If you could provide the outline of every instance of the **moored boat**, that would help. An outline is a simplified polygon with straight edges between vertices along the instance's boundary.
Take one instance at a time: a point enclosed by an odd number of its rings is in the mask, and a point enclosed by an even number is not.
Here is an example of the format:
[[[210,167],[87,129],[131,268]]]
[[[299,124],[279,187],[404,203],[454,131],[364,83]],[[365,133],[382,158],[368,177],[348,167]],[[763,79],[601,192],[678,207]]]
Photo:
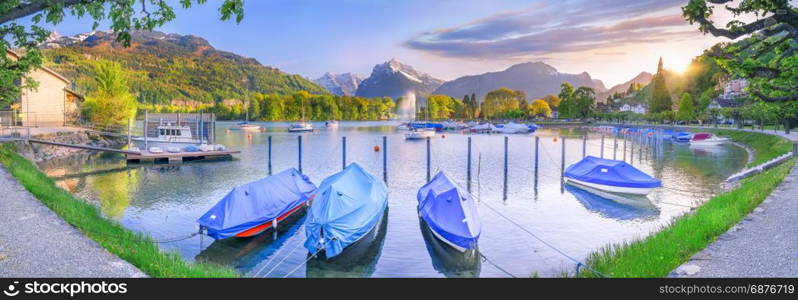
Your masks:
[[[417,128],[415,129],[411,129],[409,132],[405,133],[405,138],[408,140],[418,140],[435,137],[436,133],[435,129],[429,128]]]
[[[497,126],[494,128],[494,132],[508,134],[512,134],[527,133],[531,130],[530,129],[527,125],[515,123],[516,122],[509,122],[509,123],[501,125],[502,126]]]
[[[679,132],[672,136],[675,141],[678,142],[690,142],[693,136],[693,134],[689,132]]]
[[[250,237],[276,227],[281,222],[298,212],[313,198],[312,194],[316,187],[306,176],[291,168],[271,176],[236,187],[232,190],[206,213],[197,220],[201,228],[206,230],[208,235],[215,239],[221,239],[231,237]]]
[[[306,239],[304,246],[312,254],[319,254],[329,259],[333,258],[345,251],[347,247],[359,241],[370,233],[380,221],[387,206],[388,193],[386,184],[365,171],[356,163],[352,163],[342,171],[326,178],[319,186],[314,195],[314,200],[308,211],[308,215],[305,223]]]
[[[311,123],[307,122],[299,122],[291,124],[288,130],[290,132],[306,132],[313,131],[313,127]]]
[[[613,193],[617,193],[639,195],[646,195],[656,188],[661,187],[661,181],[648,175],[625,162],[616,160],[605,159],[591,156],[588,156],[567,168],[564,173],[564,177],[567,183],[575,184]]]
[[[338,121],[334,120],[330,120],[325,122],[325,126],[328,128],[338,128],[339,126],[339,125]]]
[[[443,172],[438,172],[431,181],[420,188],[417,195],[419,215],[429,227],[434,236],[460,252],[473,251],[477,248],[479,238],[481,231],[481,224],[474,200],[469,193],[452,182]]]
[[[181,126],[174,125],[170,123],[166,123],[156,127],[157,136],[144,138],[145,137],[133,137],[132,140],[138,148],[144,149],[150,147],[157,147],[163,149],[171,147],[184,147],[190,145],[201,145],[204,141],[193,137],[190,127],[185,125]]]
[[[690,140],[690,146],[712,146],[721,145],[729,142],[731,139],[716,136],[710,133],[705,133],[697,133],[693,134]]]

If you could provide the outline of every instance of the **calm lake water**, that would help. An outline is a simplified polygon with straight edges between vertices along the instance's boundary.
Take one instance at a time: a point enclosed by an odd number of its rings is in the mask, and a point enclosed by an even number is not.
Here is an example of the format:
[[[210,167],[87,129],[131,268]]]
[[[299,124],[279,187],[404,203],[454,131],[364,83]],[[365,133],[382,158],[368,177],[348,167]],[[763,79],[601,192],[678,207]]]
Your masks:
[[[629,205],[603,198],[560,183],[561,136],[566,136],[566,166],[581,160],[583,128],[542,129],[533,134],[509,136],[509,167],[505,192],[503,174],[503,135],[487,135],[447,133],[432,140],[432,170],[445,172],[462,186],[466,186],[467,137],[472,137],[473,149],[472,193],[483,202],[478,207],[483,227],[479,245],[480,252],[514,276],[559,276],[563,272],[574,272],[574,263],[529,235],[489,208],[493,208],[569,255],[582,260],[591,252],[605,245],[643,237],[657,230],[674,218],[701,204],[719,191],[721,181],[747,164],[746,150],[733,145],[695,149],[683,144],[664,143],[660,155],[654,155],[652,151],[628,144],[626,158],[643,171],[661,179],[664,187],[653,192],[645,199],[634,199]],[[206,236],[160,245],[164,250],[177,252],[190,261],[199,260],[232,266],[246,276],[295,277],[314,276],[412,277],[470,276],[489,277],[508,277],[506,273],[487,262],[459,260],[440,250],[439,245],[422,230],[416,210],[416,193],[426,180],[426,142],[404,141],[403,131],[396,131],[394,122],[340,122],[339,129],[325,129],[322,123],[315,123],[316,132],[303,134],[303,171],[317,185],[326,177],[341,170],[341,138],[347,136],[347,161],[358,163],[377,177],[382,178],[382,153],[373,150],[387,135],[389,206],[384,225],[365,256],[351,262],[329,262],[312,260],[303,266],[308,254],[301,245],[304,241],[303,217],[289,226],[283,226],[276,237],[268,234],[245,240],[233,239],[214,241]],[[235,123],[222,121],[217,126],[217,142],[242,151],[234,160],[164,165],[160,164],[127,164],[122,156],[105,154],[88,154],[41,163],[40,167],[63,187],[79,197],[97,203],[104,214],[132,230],[149,234],[158,241],[197,232],[197,219],[235,186],[267,176],[267,137],[273,138],[273,173],[297,165],[297,134],[287,132],[288,123],[262,123],[269,131],[251,134],[224,130]],[[540,137],[540,171],[536,190],[533,169],[535,135]],[[600,135],[590,131],[586,150],[589,155],[600,155]],[[612,137],[605,139],[605,157],[612,158]],[[618,139],[617,159],[623,159],[623,141]]]

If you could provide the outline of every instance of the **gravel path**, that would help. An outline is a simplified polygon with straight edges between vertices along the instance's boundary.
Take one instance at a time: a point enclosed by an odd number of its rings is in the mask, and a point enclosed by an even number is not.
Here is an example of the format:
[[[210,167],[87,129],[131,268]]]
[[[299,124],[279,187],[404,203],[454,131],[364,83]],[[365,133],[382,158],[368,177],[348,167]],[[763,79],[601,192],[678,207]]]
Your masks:
[[[796,219],[798,213],[798,168],[797,164],[780,185],[755,210],[702,251],[693,256],[690,260],[672,272],[670,277],[798,277],[798,223]]]
[[[146,275],[132,265],[110,253],[64,221],[32,195],[13,178],[1,164],[0,167],[0,218],[0,277],[146,277]]]

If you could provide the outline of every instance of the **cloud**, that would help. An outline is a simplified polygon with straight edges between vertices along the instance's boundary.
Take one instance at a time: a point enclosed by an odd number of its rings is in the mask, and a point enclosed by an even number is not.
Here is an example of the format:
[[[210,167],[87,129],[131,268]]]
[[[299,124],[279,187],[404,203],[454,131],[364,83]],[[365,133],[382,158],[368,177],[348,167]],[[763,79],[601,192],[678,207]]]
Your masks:
[[[409,48],[450,57],[479,58],[513,58],[533,55],[537,56],[615,47],[635,43],[652,43],[683,39],[697,35],[697,30],[689,28],[678,11],[663,16],[661,11],[674,10],[685,3],[679,0],[595,0],[591,1],[566,1],[554,4],[536,4],[526,9],[507,12],[487,17],[457,26],[438,29],[423,33],[404,43]]]

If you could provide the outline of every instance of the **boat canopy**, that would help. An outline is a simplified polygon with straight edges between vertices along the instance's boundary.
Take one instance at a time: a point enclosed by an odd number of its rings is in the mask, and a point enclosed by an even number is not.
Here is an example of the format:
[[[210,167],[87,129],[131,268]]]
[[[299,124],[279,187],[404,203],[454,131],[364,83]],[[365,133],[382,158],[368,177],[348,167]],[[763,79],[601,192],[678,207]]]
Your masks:
[[[304,203],[317,187],[304,175],[299,172],[294,167],[273,175],[259,180],[235,187],[213,207],[196,221],[208,229],[208,235],[216,239],[226,238],[253,227],[267,222],[276,218]]]
[[[326,178],[320,185],[315,194],[312,206],[309,208],[305,226],[307,240],[304,245],[311,253],[316,253],[323,245],[327,259],[339,255],[345,247],[357,241],[372,230],[379,221],[387,206],[387,187],[383,181],[379,180],[364,170],[356,163],[352,163],[342,171]]]
[[[443,172],[438,172],[430,182],[420,188],[417,197],[419,204],[419,214],[433,231],[446,240],[465,249],[476,248],[481,229],[481,224],[475,203],[470,194],[451,181]]]
[[[699,141],[709,139],[713,136],[709,133],[705,133],[701,132],[702,133],[696,133],[692,135],[692,140],[697,141]]]
[[[580,161],[568,167],[564,172],[564,176],[573,179],[585,182],[613,186],[637,188],[655,188],[661,186],[661,181],[648,175],[623,161],[606,159],[590,156],[588,156]]]

